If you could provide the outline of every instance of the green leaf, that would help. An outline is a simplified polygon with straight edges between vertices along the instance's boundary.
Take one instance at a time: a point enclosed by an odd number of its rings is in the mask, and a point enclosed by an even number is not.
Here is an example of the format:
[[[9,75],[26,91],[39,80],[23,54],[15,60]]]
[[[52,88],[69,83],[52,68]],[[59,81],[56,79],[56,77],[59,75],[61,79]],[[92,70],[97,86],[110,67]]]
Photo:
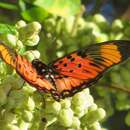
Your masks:
[[[41,7],[48,11],[48,12],[53,14],[56,15],[64,17],[71,16],[77,14],[80,10],[81,6],[80,8],[81,3],[80,0],[35,0],[34,3],[34,5],[40,6]]]
[[[9,34],[7,33],[12,34],[16,34],[16,30],[15,26],[10,25],[6,24],[4,24],[0,23],[0,34]]]
[[[40,7],[33,7],[29,9],[22,12],[21,14],[24,19],[28,21],[37,21],[41,22],[47,17],[48,17],[49,14],[42,8]]]
[[[1,2],[0,3],[0,8],[2,8],[12,10],[18,10],[18,9],[17,5],[9,3]]]

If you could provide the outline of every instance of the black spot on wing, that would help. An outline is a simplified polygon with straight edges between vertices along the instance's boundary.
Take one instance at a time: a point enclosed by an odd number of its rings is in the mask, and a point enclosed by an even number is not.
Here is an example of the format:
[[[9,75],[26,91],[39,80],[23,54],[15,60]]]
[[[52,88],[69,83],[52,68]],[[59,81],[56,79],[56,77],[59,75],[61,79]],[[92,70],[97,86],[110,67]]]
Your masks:
[[[81,68],[82,65],[80,63],[76,66],[80,68]]]
[[[66,67],[67,65],[67,63],[64,63],[63,66]]]

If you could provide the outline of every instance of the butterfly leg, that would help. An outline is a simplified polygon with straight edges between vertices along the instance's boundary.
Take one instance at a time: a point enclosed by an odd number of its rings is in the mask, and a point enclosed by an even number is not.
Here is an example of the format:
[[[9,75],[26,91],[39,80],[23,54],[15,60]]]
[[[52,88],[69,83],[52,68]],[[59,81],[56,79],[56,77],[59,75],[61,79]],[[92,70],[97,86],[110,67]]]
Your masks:
[[[61,97],[55,90],[51,90],[51,94],[54,99],[59,102],[61,98]]]

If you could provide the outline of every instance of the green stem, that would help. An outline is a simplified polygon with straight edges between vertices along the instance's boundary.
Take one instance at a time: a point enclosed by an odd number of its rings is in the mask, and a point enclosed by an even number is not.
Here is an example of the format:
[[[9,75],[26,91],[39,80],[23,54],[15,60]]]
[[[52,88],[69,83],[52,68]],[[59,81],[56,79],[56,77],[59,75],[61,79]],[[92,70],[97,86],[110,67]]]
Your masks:
[[[18,7],[14,4],[7,3],[3,2],[0,2],[0,8],[2,8],[12,10],[18,10]]]
[[[47,130],[48,127],[57,121],[57,118],[55,116],[52,120],[48,121],[44,128],[44,130]]]
[[[72,29],[70,34],[72,35],[70,36],[74,36],[77,28],[76,29],[78,22],[79,18],[82,16],[85,11],[85,7],[83,6],[79,7],[81,8],[79,12],[75,17],[74,23],[73,24]]]

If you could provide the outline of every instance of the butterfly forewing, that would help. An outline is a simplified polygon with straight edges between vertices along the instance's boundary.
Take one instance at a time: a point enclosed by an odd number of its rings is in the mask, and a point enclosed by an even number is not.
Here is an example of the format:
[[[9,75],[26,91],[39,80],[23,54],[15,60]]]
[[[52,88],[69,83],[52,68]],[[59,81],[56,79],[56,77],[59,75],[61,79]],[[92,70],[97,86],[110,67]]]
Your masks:
[[[121,62],[128,58],[130,55],[130,42],[128,41],[108,41],[110,42],[105,42],[88,46],[87,48],[76,51],[64,57],[59,59],[54,62],[53,63],[52,67],[54,67],[57,72],[61,75],[65,76],[65,79],[64,77],[62,78],[56,79],[56,86],[59,93],[62,93],[63,97],[70,95],[72,95],[79,90],[79,91],[86,87],[90,86],[98,80],[106,70],[112,66]],[[66,90],[68,94],[63,94],[65,90],[66,93]],[[86,86],[83,85],[87,84],[86,85]]]

